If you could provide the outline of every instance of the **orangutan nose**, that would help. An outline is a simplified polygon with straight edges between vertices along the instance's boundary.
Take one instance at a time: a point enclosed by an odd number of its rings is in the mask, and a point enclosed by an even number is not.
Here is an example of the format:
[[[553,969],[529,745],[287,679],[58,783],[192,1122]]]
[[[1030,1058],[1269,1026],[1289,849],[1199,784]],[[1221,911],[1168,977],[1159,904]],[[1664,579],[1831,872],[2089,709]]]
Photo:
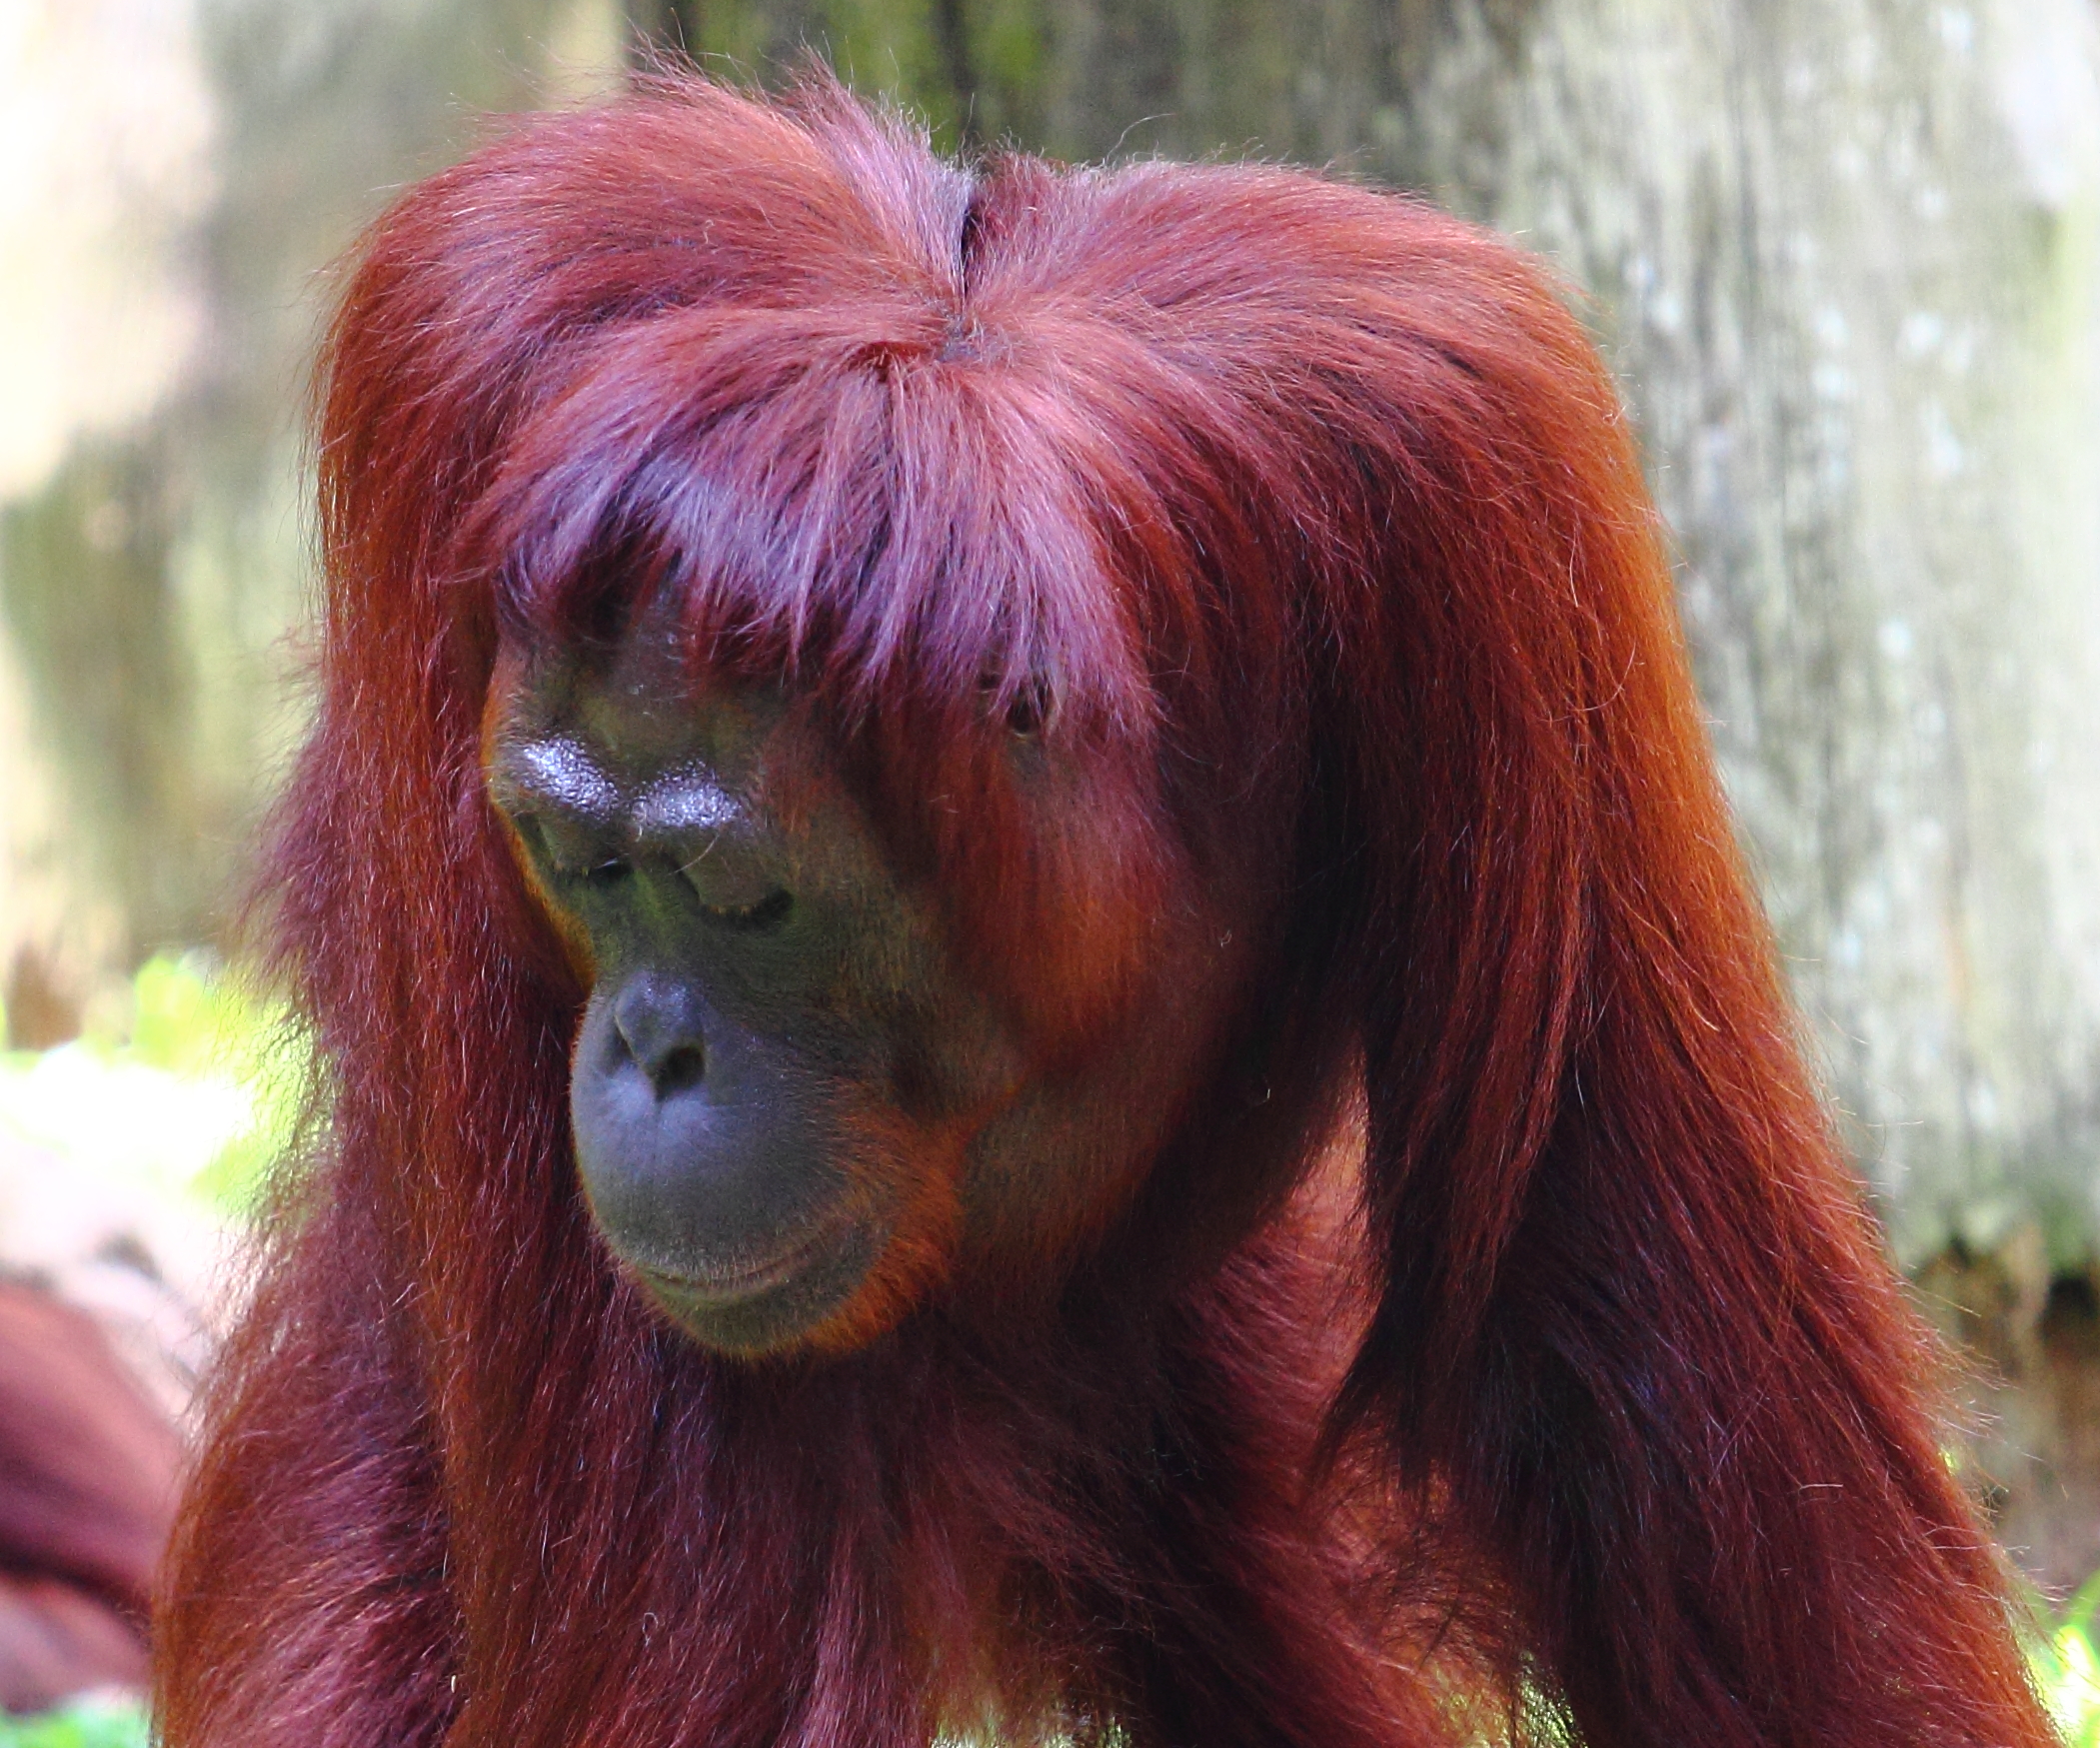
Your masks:
[[[612,1017],[619,1042],[648,1079],[659,1101],[699,1085],[706,1076],[707,1058],[699,1005],[682,984],[643,976],[634,977],[616,999]]]

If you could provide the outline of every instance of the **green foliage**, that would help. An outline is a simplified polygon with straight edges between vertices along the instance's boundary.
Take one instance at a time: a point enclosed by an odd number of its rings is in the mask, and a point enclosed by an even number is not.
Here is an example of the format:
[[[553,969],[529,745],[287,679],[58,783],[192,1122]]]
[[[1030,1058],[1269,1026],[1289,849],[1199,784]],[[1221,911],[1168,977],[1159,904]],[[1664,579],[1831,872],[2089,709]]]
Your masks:
[[[128,1047],[134,1059],[182,1077],[228,1076],[247,1093],[249,1120],[226,1137],[190,1187],[222,1212],[238,1215],[252,1204],[271,1166],[288,1151],[305,1100],[310,1056],[305,1039],[282,1004],[263,999],[239,976],[211,972],[193,958],[162,955],[142,966],[134,981],[134,1019]]]
[[[1010,139],[1030,147],[1042,146],[1044,98],[1050,76],[1050,20],[1036,0],[815,0],[790,8],[760,0],[711,0],[705,7],[679,6],[681,38],[698,59],[715,73],[779,83],[814,53],[860,92],[900,103],[925,120],[943,150]]]
[[[2029,1643],[2029,1659],[2034,1678],[2069,1748],[2100,1748],[2100,1636],[2096,1636],[2096,1611],[2100,1611],[2100,1573],[2095,1573],[2052,1620],[2043,1615],[2038,1635]]]
[[[150,1736],[147,1714],[141,1706],[129,1701],[84,1700],[34,1717],[0,1717],[0,1748],[147,1748]]]
[[[198,954],[156,956],[133,979],[129,1013],[58,1049],[0,1057],[0,1125],[106,1182],[202,1202],[216,1214],[238,1217],[251,1206],[271,1165],[287,1151],[305,1101],[311,1052],[286,1010]]]

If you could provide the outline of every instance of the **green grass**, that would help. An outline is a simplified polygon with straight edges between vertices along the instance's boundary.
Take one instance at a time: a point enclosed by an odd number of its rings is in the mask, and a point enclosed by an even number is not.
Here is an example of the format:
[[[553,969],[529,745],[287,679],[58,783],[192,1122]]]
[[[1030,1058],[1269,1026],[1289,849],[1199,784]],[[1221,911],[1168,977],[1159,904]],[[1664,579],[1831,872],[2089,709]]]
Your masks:
[[[2030,1663],[2038,1689],[2044,1696],[2068,1748],[2100,1748],[2100,1637],[2096,1637],[2096,1612],[2100,1612],[2100,1573],[2094,1574],[2058,1613],[2041,1613],[2041,1632],[2029,1648]]]
[[[17,1718],[0,1715],[0,1748],[147,1748],[150,1733],[145,1710],[133,1702],[83,1701],[35,1717]]]

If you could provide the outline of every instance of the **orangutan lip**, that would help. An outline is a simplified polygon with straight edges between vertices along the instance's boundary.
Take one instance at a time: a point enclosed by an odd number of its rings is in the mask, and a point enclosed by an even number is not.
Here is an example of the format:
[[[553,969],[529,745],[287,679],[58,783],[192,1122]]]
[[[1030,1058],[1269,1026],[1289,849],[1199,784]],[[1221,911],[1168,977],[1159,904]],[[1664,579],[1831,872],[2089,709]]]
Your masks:
[[[783,1250],[754,1260],[732,1262],[697,1273],[675,1273],[637,1262],[629,1264],[647,1285],[673,1298],[703,1305],[726,1305],[755,1297],[797,1279],[855,1223],[850,1210],[823,1219]]]

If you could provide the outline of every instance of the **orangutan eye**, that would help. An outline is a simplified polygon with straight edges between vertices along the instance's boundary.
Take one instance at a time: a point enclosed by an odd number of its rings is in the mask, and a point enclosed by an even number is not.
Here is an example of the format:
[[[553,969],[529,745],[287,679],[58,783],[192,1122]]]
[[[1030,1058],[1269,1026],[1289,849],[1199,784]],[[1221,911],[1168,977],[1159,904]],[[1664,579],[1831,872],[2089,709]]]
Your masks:
[[[796,903],[792,890],[779,879],[780,870],[765,858],[755,858],[736,832],[713,836],[694,856],[676,861],[676,874],[695,900],[698,913],[717,926],[741,932],[767,931],[786,921]]]
[[[1007,725],[1011,733],[1020,738],[1031,738],[1040,733],[1048,717],[1046,702],[1042,694],[1034,687],[1018,693],[1009,705],[1007,716]]]
[[[1053,716],[1055,707],[1054,693],[1048,679],[1031,675],[1011,691],[1003,713],[1003,721],[1008,732],[1017,739],[1028,740],[1040,736]],[[980,686],[988,698],[996,699],[1003,688],[1003,681],[997,675],[987,675]]]
[[[550,821],[537,814],[513,815],[513,826],[533,860],[551,883],[602,889],[617,883],[633,872],[630,862],[607,851],[603,844],[571,825]]]
[[[747,904],[726,904],[709,902],[704,897],[698,908],[713,922],[739,931],[756,932],[773,928],[786,921],[794,906],[793,894],[785,888],[776,888],[755,901]],[[682,870],[690,885],[694,884],[690,870]]]

